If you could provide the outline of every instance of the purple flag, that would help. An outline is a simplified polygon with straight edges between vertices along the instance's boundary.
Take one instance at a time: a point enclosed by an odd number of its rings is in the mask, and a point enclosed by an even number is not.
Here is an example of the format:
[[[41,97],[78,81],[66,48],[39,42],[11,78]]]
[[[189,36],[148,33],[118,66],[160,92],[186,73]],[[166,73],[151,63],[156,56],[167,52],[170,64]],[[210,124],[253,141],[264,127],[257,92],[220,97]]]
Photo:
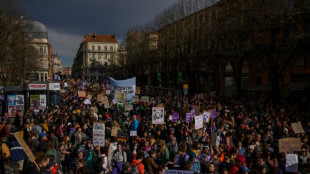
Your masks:
[[[186,113],[186,122],[189,123],[191,119],[192,115],[192,113]]]
[[[173,122],[177,122],[179,119],[179,113],[174,113],[176,112],[172,113],[172,120]]]
[[[216,116],[216,110],[215,109],[211,109],[210,111],[211,115],[210,113],[210,118],[213,118],[213,120]]]

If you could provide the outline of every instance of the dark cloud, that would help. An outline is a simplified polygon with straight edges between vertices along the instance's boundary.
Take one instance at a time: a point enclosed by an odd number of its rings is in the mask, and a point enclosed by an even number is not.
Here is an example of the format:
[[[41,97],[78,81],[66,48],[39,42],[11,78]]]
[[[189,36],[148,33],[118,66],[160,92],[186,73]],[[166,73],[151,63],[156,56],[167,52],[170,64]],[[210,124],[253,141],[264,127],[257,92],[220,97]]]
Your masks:
[[[53,53],[57,52],[59,56],[67,57],[64,61],[64,65],[72,65],[75,54],[80,41],[81,42],[84,35],[95,32],[99,34],[116,34],[118,39],[121,40],[129,29],[137,25],[143,25],[149,22],[159,13],[178,0],[47,0],[43,1],[37,0],[19,0],[24,6],[27,12],[32,18],[46,25],[49,32],[49,38],[53,48]],[[71,62],[69,62],[69,57],[72,57]]]

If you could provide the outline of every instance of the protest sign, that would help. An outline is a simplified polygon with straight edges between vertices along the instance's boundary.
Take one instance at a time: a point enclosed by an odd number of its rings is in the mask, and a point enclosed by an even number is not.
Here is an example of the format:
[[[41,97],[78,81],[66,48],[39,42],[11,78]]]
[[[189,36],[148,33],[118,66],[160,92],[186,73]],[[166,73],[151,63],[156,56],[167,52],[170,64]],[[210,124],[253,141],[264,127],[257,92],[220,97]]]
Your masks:
[[[300,151],[301,149],[301,145],[300,138],[282,138],[284,139],[279,139],[279,143],[278,141],[279,146],[279,150],[280,154],[282,152],[291,152]]]
[[[132,102],[139,102],[139,96],[133,96],[132,98]]]
[[[91,103],[90,99],[86,98],[84,101],[85,106],[86,105],[91,104]]]
[[[133,105],[130,104],[126,104],[125,107],[125,111],[128,111],[133,110]]]
[[[298,155],[296,154],[286,154],[286,172],[298,172]]]
[[[126,142],[127,140],[128,130],[122,129],[124,130],[119,129],[117,135],[117,140],[122,142]]]
[[[114,99],[112,100],[113,104],[119,103],[118,102],[118,100],[116,99]]]
[[[195,119],[195,130],[199,129],[203,127],[203,115],[199,115],[201,116],[196,116]]]
[[[194,171],[180,170],[179,170],[168,169],[164,171],[164,174],[193,174],[194,172]]]
[[[78,97],[86,97],[86,92],[84,91],[78,91]]]
[[[31,150],[27,144],[21,136],[20,132],[16,132],[12,134],[14,135],[14,136],[18,142],[24,150],[24,151],[32,163],[33,162],[35,161],[35,157]]]
[[[106,95],[110,95],[111,94],[111,90],[106,90],[105,93],[106,91]]]
[[[152,107],[152,124],[164,124],[164,108],[162,107]]]
[[[93,126],[93,145],[95,146],[104,147],[105,143],[105,124],[103,123],[94,123]]]
[[[194,105],[193,104],[194,111],[195,109],[195,114],[198,115],[200,114],[200,106]]]
[[[293,128],[295,134],[304,133],[305,132],[302,126],[300,121],[296,123],[293,123],[291,124]]]
[[[127,96],[127,95],[128,94],[124,93],[118,91],[115,91],[114,98],[121,102],[126,102]]]
[[[186,113],[186,122],[189,123],[192,117],[192,113]]]
[[[173,114],[172,112],[172,120],[173,122],[177,122],[179,119],[179,113],[174,112]]]
[[[90,95],[87,95],[87,97],[90,101],[92,99],[92,95],[88,94]]]
[[[16,112],[19,111],[22,113],[24,112],[24,95],[7,95],[8,114],[9,117],[13,117],[16,116]],[[39,103],[36,104],[40,105]]]
[[[211,116],[210,112],[208,112],[204,111],[203,114],[204,120],[205,122],[209,122],[210,118],[210,114]]]
[[[214,118],[212,119],[216,118],[216,110],[214,109],[210,109],[210,118]]]
[[[149,102],[149,97],[147,96],[142,96],[141,99],[142,102]]]
[[[140,95],[140,87],[136,86],[136,94],[139,95]]]
[[[111,136],[116,137],[118,134],[118,129],[120,128],[116,127],[112,127],[111,134]]]
[[[130,136],[137,136],[137,131],[130,131]]]
[[[102,103],[109,103],[108,97],[106,96],[104,96],[102,101],[104,102]]]
[[[126,98],[125,101],[130,101],[135,94],[136,90],[136,77],[130,78],[132,79],[120,80],[116,80],[110,77],[109,78],[109,79],[111,87],[111,96],[114,97],[115,92],[118,91],[118,92],[126,94]]]

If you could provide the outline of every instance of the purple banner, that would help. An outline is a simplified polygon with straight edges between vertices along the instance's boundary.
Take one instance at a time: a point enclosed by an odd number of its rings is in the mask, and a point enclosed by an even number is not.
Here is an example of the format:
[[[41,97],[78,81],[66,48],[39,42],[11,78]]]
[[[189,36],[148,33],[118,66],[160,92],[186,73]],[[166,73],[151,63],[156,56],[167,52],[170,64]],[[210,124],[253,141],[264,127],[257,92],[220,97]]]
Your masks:
[[[210,117],[211,118],[213,118],[213,120],[216,116],[216,110],[214,109],[210,109],[210,114],[211,112]]]
[[[173,122],[177,122],[179,119],[179,113],[172,113],[172,120]]]
[[[191,119],[192,115],[192,113],[186,113],[186,122],[189,123]]]

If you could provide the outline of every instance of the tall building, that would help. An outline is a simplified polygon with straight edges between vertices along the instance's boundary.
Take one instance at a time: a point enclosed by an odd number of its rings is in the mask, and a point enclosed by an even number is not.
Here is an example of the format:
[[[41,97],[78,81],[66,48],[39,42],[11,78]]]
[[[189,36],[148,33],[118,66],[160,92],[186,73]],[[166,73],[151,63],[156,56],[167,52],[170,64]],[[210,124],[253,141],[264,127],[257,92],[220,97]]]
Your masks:
[[[75,58],[74,63],[72,69],[73,76],[76,78],[82,78],[86,80],[93,81],[100,81],[104,78],[106,78],[107,69],[108,65],[112,65],[119,64],[118,58],[119,56],[118,51],[119,47],[118,42],[115,35],[100,35],[95,33],[86,35],[81,43]]]
[[[50,80],[50,76],[52,67],[51,66],[52,56],[51,52],[52,48],[50,43],[48,39],[48,33],[47,29],[45,25],[37,21],[24,21],[23,24],[24,25],[23,29],[25,34],[28,39],[29,43],[38,51],[38,56],[39,56],[36,63],[38,65],[36,69],[27,69],[26,72],[26,81],[40,81],[44,82]]]

